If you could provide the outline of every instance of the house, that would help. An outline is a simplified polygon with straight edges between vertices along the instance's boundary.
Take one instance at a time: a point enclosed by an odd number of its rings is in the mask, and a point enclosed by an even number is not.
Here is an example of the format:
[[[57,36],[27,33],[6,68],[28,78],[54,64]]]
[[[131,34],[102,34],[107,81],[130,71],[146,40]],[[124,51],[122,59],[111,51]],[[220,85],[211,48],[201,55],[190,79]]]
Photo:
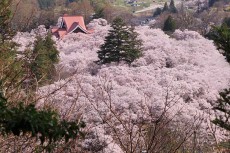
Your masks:
[[[51,30],[52,34],[59,38],[63,38],[66,34],[72,33],[76,33],[80,32],[88,34],[92,32],[88,31],[85,25],[83,16],[70,16],[65,14],[64,16],[59,18],[59,22],[57,26],[51,28]]]

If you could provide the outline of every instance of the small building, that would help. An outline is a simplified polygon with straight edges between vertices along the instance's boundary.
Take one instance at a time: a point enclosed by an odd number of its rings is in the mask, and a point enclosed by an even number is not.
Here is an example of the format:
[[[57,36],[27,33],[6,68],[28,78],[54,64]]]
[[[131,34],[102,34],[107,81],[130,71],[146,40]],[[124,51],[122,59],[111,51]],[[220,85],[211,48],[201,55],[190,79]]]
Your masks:
[[[70,16],[65,14],[64,16],[59,18],[59,22],[57,26],[51,28],[51,30],[52,34],[59,38],[63,38],[66,34],[72,33],[76,33],[80,32],[88,34],[92,32],[88,31],[85,25],[83,16]]]

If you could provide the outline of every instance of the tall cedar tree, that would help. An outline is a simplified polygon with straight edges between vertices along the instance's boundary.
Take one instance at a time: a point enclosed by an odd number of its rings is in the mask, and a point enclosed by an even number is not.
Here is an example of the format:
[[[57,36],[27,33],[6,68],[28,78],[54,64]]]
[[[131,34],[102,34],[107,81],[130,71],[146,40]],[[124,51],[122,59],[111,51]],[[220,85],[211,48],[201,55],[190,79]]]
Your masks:
[[[220,97],[217,101],[217,106],[216,106],[213,108],[214,110],[219,112],[217,118],[214,120],[212,122],[217,125],[225,129],[226,130],[230,131],[230,89],[226,89],[222,92],[220,92]]]
[[[175,13],[177,13],[178,12],[176,7],[175,6],[174,0],[171,0],[171,1],[169,6],[170,12]]]
[[[167,2],[165,2],[164,7],[163,6],[162,12],[168,11],[169,9]]]
[[[158,9],[157,7],[154,13],[153,12],[153,17],[155,17],[159,15],[164,11],[160,10],[162,9],[158,7]]]
[[[33,53],[32,53],[34,58],[33,62],[31,64],[31,68],[32,72],[35,76],[37,81],[39,81],[41,85],[52,82],[56,73],[55,67],[54,64],[58,62],[59,58],[59,53],[55,46],[54,47],[55,42],[51,39],[51,35],[49,35],[44,39],[40,37],[39,36],[35,42]]]
[[[115,19],[112,23],[112,30],[110,30],[108,35],[105,39],[105,43],[101,46],[99,51],[98,52],[97,51],[99,60],[95,62],[100,65],[101,64],[109,63],[114,62],[118,62],[124,61],[130,65],[133,61],[141,56],[142,48],[142,41],[138,39],[138,35],[134,30],[133,28],[129,28],[121,18],[115,18]]]
[[[174,19],[173,19],[171,15],[169,15],[164,24],[163,31],[165,31],[174,32],[176,28],[176,23]]]
[[[218,49],[222,50],[224,52],[222,52],[224,56],[225,56],[227,61],[230,63],[230,26],[229,28],[228,23],[224,23],[227,21],[225,21],[222,25],[218,27],[218,26],[212,28],[210,32],[206,35],[208,38],[213,40]]]

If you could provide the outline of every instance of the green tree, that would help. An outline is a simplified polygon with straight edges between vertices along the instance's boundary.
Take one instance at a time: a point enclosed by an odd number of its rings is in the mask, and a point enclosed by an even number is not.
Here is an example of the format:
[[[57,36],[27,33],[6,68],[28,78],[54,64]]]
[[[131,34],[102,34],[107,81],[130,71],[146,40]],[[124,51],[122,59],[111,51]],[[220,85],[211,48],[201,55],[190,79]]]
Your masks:
[[[64,138],[66,143],[71,139],[76,139],[79,135],[84,136],[80,129],[85,127],[84,122],[70,122],[65,120],[61,120],[56,112],[51,110],[52,109],[37,110],[33,104],[27,105],[26,107],[23,103],[19,103],[16,107],[11,107],[7,106],[7,99],[3,97],[2,93],[0,92],[0,133],[7,135],[12,134],[16,136],[25,135],[32,137],[37,137],[40,141],[40,146],[45,146],[47,151],[51,152],[50,146],[63,139]],[[44,145],[44,142],[48,143]]]
[[[54,64],[56,64],[59,60],[59,53],[55,46],[55,42],[52,39],[50,33],[49,35],[44,38],[44,39],[41,37],[37,37],[37,39],[35,42],[34,48],[32,52],[32,58],[33,60],[31,64],[31,70],[34,75],[35,75],[36,81],[38,81],[40,84],[41,85],[52,82],[55,76],[56,72]]]
[[[162,12],[168,11],[169,9],[167,2],[165,2],[164,7],[163,6]]]
[[[162,9],[158,7],[158,9],[157,7],[154,13],[153,12],[153,17],[155,17],[159,15],[164,11],[160,10]]]
[[[105,43],[101,46],[99,51],[98,52],[97,51],[99,60],[95,62],[98,64],[102,64],[114,62],[118,62],[124,61],[129,64],[130,64],[136,59],[141,56],[141,51],[142,41],[137,38],[138,34],[134,32],[133,28],[129,28],[124,22],[121,18],[115,18],[115,19],[112,23],[112,30],[110,30],[108,35],[105,39]]]
[[[178,12],[176,7],[175,6],[174,0],[171,0],[170,3],[169,8],[170,12],[175,13],[177,13]]]
[[[169,15],[164,24],[163,31],[167,31],[174,32],[176,28],[176,22],[175,21],[171,15]]]
[[[230,119],[229,121],[230,117],[230,89],[225,89],[224,91],[219,93],[220,97],[218,99],[216,103],[217,103],[217,107],[216,105],[213,109],[217,112],[219,112],[216,119],[212,121],[214,124],[219,126],[220,127],[225,129],[226,130],[230,131]]]
[[[213,40],[218,49],[222,50],[224,52],[222,52],[224,56],[225,56],[227,61],[230,63],[230,28],[225,24],[224,24],[220,26],[216,26],[212,27],[211,31],[206,35],[208,38]]]
[[[125,49],[126,49],[124,54],[122,54],[123,58],[123,59],[126,63],[131,64],[134,60],[140,58],[138,57],[142,56],[142,42],[139,38],[138,40],[138,33],[134,31],[134,27],[130,27],[132,28],[129,28],[129,39],[127,41],[127,45]]]

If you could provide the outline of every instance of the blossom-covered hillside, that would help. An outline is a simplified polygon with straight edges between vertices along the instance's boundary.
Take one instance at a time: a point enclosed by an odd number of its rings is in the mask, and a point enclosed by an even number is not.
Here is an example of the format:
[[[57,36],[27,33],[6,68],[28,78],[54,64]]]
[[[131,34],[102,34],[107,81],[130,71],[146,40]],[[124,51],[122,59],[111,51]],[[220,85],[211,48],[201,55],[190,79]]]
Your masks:
[[[161,113],[164,107],[168,108],[169,117],[179,113],[173,119],[185,123],[193,123],[199,115],[201,135],[205,140],[208,136],[210,121],[214,114],[211,109],[218,95],[219,91],[229,86],[230,80],[230,65],[214,46],[212,41],[206,39],[197,33],[192,31],[176,31],[171,38],[159,29],[151,29],[146,26],[136,27],[136,31],[140,34],[140,37],[143,41],[143,57],[137,60],[130,66],[123,64],[113,64],[98,66],[93,62],[97,60],[97,52],[102,44],[110,26],[103,19],[98,19],[91,22],[89,26],[94,28],[94,33],[86,35],[81,33],[68,35],[61,40],[56,40],[57,46],[60,52],[60,62],[57,66],[60,75],[56,83],[40,88],[40,94],[44,95],[63,85],[63,87],[59,90],[45,103],[42,102],[38,105],[51,104],[60,110],[61,114],[66,118],[77,118],[81,117],[86,123],[89,129],[98,136],[99,141],[106,143],[105,152],[123,152],[112,134],[105,129],[106,125],[102,118],[108,118],[113,119],[114,113],[110,110],[115,110],[121,119],[128,122],[130,121],[149,120],[150,116],[148,112]],[[31,40],[32,35],[22,33],[14,38],[24,43],[27,38]],[[86,148],[92,145],[93,138],[87,138],[83,145]],[[122,128],[120,124],[114,118],[114,126],[118,128]]]

